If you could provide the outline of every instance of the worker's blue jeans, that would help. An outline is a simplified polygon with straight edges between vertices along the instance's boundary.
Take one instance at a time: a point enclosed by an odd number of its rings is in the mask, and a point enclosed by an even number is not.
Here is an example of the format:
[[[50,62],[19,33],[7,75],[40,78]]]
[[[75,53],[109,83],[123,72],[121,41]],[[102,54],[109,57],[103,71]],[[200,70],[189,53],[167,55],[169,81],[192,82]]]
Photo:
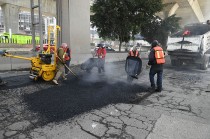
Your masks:
[[[163,70],[159,70],[151,68],[149,74],[150,81],[152,89],[153,88],[155,88],[155,80],[154,77],[156,73],[157,75],[157,81],[156,85],[157,83],[157,88],[158,90],[162,90],[162,80]]]
[[[68,60],[64,63],[66,64],[65,68],[65,74],[68,74],[69,72],[69,70],[66,66],[68,66],[69,68],[70,64],[70,60]]]
[[[104,66],[105,64],[105,58],[99,58],[98,65],[98,72],[101,73],[101,71],[105,72]]]

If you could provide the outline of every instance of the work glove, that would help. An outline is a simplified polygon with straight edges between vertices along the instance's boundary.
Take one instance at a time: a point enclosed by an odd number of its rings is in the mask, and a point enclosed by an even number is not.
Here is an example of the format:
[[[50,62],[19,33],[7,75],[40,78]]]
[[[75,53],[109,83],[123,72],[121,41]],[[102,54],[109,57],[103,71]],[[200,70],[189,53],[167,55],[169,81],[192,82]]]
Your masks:
[[[151,66],[147,64],[146,67],[146,69],[149,69]]]

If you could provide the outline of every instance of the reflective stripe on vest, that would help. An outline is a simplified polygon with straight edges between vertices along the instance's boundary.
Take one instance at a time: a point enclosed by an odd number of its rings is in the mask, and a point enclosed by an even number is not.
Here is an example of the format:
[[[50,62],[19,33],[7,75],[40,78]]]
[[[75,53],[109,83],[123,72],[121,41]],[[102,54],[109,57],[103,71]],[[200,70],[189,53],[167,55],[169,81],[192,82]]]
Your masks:
[[[155,56],[157,65],[158,64],[164,64],[165,62],[164,54],[163,49],[159,46],[157,46],[153,48],[155,51]]]
[[[131,49],[130,54],[132,56],[138,57],[138,51],[135,52],[135,55],[134,53]]]

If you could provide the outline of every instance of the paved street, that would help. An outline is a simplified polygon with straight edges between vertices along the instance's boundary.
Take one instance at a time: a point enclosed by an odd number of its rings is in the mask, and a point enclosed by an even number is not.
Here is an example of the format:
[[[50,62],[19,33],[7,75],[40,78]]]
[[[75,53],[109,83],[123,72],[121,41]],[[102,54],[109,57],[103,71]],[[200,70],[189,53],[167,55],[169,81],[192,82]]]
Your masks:
[[[204,71],[197,69],[196,67],[183,65],[183,67],[175,68],[170,66],[170,63],[165,65],[164,76],[164,90],[160,93],[155,93],[151,94],[146,91],[149,86],[148,72],[145,68],[145,59],[143,63],[143,71],[139,79],[131,83],[126,83],[126,75],[124,69],[124,62],[107,63],[105,73],[99,75],[96,68],[89,75],[78,67],[72,67],[72,70],[76,72],[80,79],[78,80],[71,75],[69,75],[67,80],[56,86],[49,82],[40,81],[36,82],[31,81],[28,77],[28,72],[21,71],[1,73],[0,76],[8,81],[8,85],[0,88],[0,138],[28,139],[34,138],[39,139],[93,139],[97,138],[134,139],[210,139],[210,70]]]

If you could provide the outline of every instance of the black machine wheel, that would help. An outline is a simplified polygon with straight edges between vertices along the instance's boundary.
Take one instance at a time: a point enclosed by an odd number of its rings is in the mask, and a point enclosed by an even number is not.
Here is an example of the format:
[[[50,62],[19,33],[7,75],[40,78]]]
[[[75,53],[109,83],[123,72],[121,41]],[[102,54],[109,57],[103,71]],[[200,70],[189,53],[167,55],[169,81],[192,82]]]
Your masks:
[[[200,63],[200,69],[203,70],[207,70],[208,69],[209,61],[209,57],[205,55],[206,56],[204,56],[202,61],[203,61],[201,65]]]

